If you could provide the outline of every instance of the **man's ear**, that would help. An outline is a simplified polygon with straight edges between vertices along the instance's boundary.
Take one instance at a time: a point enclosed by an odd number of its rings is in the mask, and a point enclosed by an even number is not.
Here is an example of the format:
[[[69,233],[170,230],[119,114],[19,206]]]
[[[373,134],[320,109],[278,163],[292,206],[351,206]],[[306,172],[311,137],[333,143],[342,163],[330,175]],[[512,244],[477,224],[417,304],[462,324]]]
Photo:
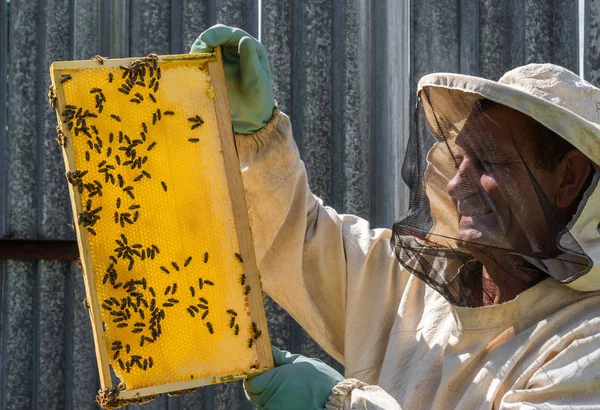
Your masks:
[[[560,173],[557,176],[558,187],[555,198],[555,206],[560,209],[565,209],[570,207],[579,195],[590,173],[591,167],[591,162],[583,153],[576,149],[568,152],[561,161],[559,168]]]

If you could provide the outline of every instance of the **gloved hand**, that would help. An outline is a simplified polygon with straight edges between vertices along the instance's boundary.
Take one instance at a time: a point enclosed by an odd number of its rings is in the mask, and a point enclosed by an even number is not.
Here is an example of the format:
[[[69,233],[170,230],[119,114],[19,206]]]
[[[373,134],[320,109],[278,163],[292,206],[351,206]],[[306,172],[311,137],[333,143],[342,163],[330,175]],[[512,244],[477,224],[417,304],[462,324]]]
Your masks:
[[[200,34],[192,46],[190,53],[212,52],[214,47],[222,46],[222,56],[229,100],[232,116],[234,131],[243,134],[251,134],[259,130],[271,119],[274,107],[274,100],[272,88],[270,67],[265,48],[261,43],[243,30],[218,24]]]
[[[260,409],[271,410],[304,410],[323,409],[332,390],[338,382],[344,379],[342,375],[319,360],[308,358],[298,354],[294,354],[272,347],[276,367],[252,379],[244,380],[244,387],[247,398]]]

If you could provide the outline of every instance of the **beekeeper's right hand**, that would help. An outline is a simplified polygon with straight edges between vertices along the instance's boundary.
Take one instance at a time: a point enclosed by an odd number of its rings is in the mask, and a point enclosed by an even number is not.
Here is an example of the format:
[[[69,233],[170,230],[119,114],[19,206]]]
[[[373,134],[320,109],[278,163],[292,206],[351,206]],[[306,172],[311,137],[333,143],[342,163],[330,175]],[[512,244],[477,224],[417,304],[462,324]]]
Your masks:
[[[234,132],[244,134],[251,134],[259,130],[271,119],[275,105],[272,88],[270,67],[265,48],[259,41],[241,29],[218,24],[200,34],[192,46],[190,53],[212,52],[214,47],[221,46],[223,62],[232,117]]]

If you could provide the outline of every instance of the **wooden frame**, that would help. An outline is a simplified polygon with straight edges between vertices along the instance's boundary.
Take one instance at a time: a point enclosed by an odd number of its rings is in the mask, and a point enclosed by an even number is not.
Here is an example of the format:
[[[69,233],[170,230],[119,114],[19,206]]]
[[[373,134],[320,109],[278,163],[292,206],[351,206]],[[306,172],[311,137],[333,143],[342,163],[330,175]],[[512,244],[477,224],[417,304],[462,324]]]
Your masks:
[[[103,340],[101,309],[97,294],[95,274],[93,270],[88,238],[84,228],[75,223],[77,240],[84,277],[85,287],[88,302],[101,385],[100,399],[104,400],[103,405],[107,407],[117,407],[133,402],[143,401],[144,397],[170,392],[191,389],[206,385],[242,379],[265,371],[273,367],[273,362],[262,295],[260,291],[253,291],[247,296],[252,319],[264,330],[263,337],[257,339],[254,346],[259,360],[259,366],[252,371],[220,377],[211,377],[178,382],[130,390],[121,390],[112,383],[109,365],[109,355],[106,344]],[[217,48],[214,54],[202,54],[163,56],[158,57],[158,63],[171,61],[203,58],[207,63],[212,84],[217,90],[214,100],[214,106],[217,114],[219,135],[224,157],[226,176],[228,182],[240,251],[244,255],[243,268],[250,286],[256,290],[261,288],[252,240],[240,170],[231,123],[231,118],[220,48]],[[56,111],[58,123],[62,123],[61,113],[64,109],[66,104],[64,95],[61,91],[61,71],[67,69],[95,68],[99,66],[99,61],[82,61],[54,62],[50,68],[53,89],[49,96]],[[75,171],[75,153],[72,145],[67,142],[62,148],[66,171]],[[68,184],[72,207],[75,217],[84,210],[81,197],[72,184]],[[130,64],[135,58],[107,59],[102,62],[103,67],[115,67]],[[65,126],[62,131],[69,141],[74,137]]]

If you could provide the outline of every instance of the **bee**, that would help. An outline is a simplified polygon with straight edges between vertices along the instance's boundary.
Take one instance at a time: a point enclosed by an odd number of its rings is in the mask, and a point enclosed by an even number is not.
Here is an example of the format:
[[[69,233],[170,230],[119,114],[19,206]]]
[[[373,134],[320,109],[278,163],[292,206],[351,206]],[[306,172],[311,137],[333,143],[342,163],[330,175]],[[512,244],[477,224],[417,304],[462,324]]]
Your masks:
[[[109,83],[112,83],[113,79],[113,74],[111,71],[108,75],[108,79]]]
[[[89,151],[86,151],[85,153],[85,157],[86,161],[88,161],[89,163],[90,159],[90,155]]]
[[[171,286],[170,285],[168,286],[167,287],[164,292],[164,296],[165,295],[169,294],[171,290]]]
[[[202,309],[205,310],[209,309],[208,308],[208,306],[203,304],[198,304],[197,306]]]
[[[243,263],[243,259],[241,255],[242,254],[236,253],[235,252],[235,256],[237,260],[241,263]]]
[[[161,184],[164,191],[167,192],[167,186],[165,182],[163,181],[161,181]]]
[[[159,82],[157,81],[154,86],[153,91],[155,94],[158,90],[159,86]]]
[[[184,267],[187,267],[191,261],[192,260],[192,256],[190,256],[185,260],[184,265]],[[192,296],[194,296],[193,294]]]
[[[178,286],[177,283],[174,283],[172,289],[171,294],[173,294],[174,295],[177,291]]]
[[[120,92],[124,94],[129,95],[129,91],[128,91],[124,88],[123,87],[119,87],[118,90]]]
[[[117,121],[117,122],[121,122],[121,118],[118,116],[114,114],[111,114],[111,118]]]
[[[123,328],[128,326],[128,324],[126,323],[121,323],[117,324],[118,329],[119,328]]]
[[[156,78],[152,78],[148,86],[148,88],[153,88],[154,85],[156,81]]]
[[[204,280],[204,284],[212,286],[214,286],[214,283],[212,281],[208,280]]]
[[[152,368],[153,366],[153,360],[151,356],[148,357],[148,362],[149,368]]]
[[[99,93],[103,91],[99,88],[92,88],[90,91],[91,94],[95,93]]]
[[[123,361],[120,359],[118,359],[117,363],[118,363],[122,371],[123,370],[124,370],[125,367]]]
[[[236,324],[234,330],[234,335],[238,336],[237,335],[239,334],[239,326],[240,325]]]
[[[205,252],[204,255],[204,263],[207,263],[208,261],[209,256],[208,252]]]
[[[97,62],[102,65],[104,64],[104,61],[108,58],[97,55],[89,59]]]
[[[174,112],[169,110],[170,111],[165,111],[163,114],[167,116],[173,116],[175,113]]]
[[[112,148],[110,147],[108,147],[106,155],[108,156],[106,157],[110,157],[112,153]]]
[[[155,297],[156,297],[156,295],[154,289],[151,287],[149,287],[149,291],[152,296]]]
[[[191,130],[193,130],[201,126],[203,124],[199,123],[197,123],[191,126]]]
[[[164,307],[172,307],[175,305],[172,303],[166,303],[168,302],[164,303],[161,305]]]
[[[214,332],[212,325],[210,322],[206,322],[206,325],[210,334],[213,334]]]
[[[189,307],[185,310],[187,310],[189,314],[193,317],[195,317],[194,311]]]
[[[61,76],[61,81],[60,79],[61,84],[66,82],[72,79],[71,75],[69,74],[64,74],[62,75]]]
[[[163,266],[161,266],[160,269],[164,272],[168,274],[170,274],[169,270],[165,267]]]
[[[156,99],[152,93],[148,93],[150,94],[148,95],[150,99],[153,103],[156,103],[157,102]]]
[[[199,138],[189,138],[188,141],[191,142],[196,143],[194,142],[199,142]]]
[[[190,305],[189,308],[194,311],[194,312],[199,313],[199,311],[198,307],[194,306],[195,305]]]
[[[203,321],[209,313],[209,312],[207,309],[203,314],[201,318]]]
[[[87,229],[89,233],[90,233],[94,236],[96,236],[96,231],[93,229],[88,227]]]
[[[237,313],[232,309],[230,309],[225,312],[231,315],[236,316],[237,316]]]
[[[168,302],[175,304],[179,303],[179,300],[174,298],[170,298],[169,297]]]
[[[129,102],[133,102],[137,104],[139,104],[142,102],[138,99],[133,98],[129,100],[131,101]]]
[[[229,323],[229,327],[232,328],[234,327],[235,323],[235,316],[232,316]]]
[[[205,304],[208,305],[208,302],[205,298],[201,297],[200,296],[199,301],[200,301]]]
[[[156,69],[156,77],[159,81],[161,78],[161,69],[160,67]]]
[[[248,344],[247,346],[248,348],[252,348],[253,344],[254,344],[254,340],[253,338],[249,338],[248,340]]]
[[[241,274],[240,279],[241,286],[244,286],[246,281],[246,274]]]
[[[248,295],[251,289],[250,285],[247,285],[245,286],[244,295]]]
[[[179,267],[176,262],[172,261],[174,262],[171,262],[171,264],[177,272],[178,270],[179,272]]]
[[[144,176],[150,179],[151,178],[151,174],[144,170],[141,171]]]
[[[161,112],[160,108],[159,110],[158,108],[156,112],[157,116],[157,119],[160,121],[162,117]]]
[[[156,113],[153,113],[152,118],[152,125],[155,125],[157,121],[157,117]]]
[[[203,287],[203,282],[202,278],[199,278],[199,289],[202,289]]]

